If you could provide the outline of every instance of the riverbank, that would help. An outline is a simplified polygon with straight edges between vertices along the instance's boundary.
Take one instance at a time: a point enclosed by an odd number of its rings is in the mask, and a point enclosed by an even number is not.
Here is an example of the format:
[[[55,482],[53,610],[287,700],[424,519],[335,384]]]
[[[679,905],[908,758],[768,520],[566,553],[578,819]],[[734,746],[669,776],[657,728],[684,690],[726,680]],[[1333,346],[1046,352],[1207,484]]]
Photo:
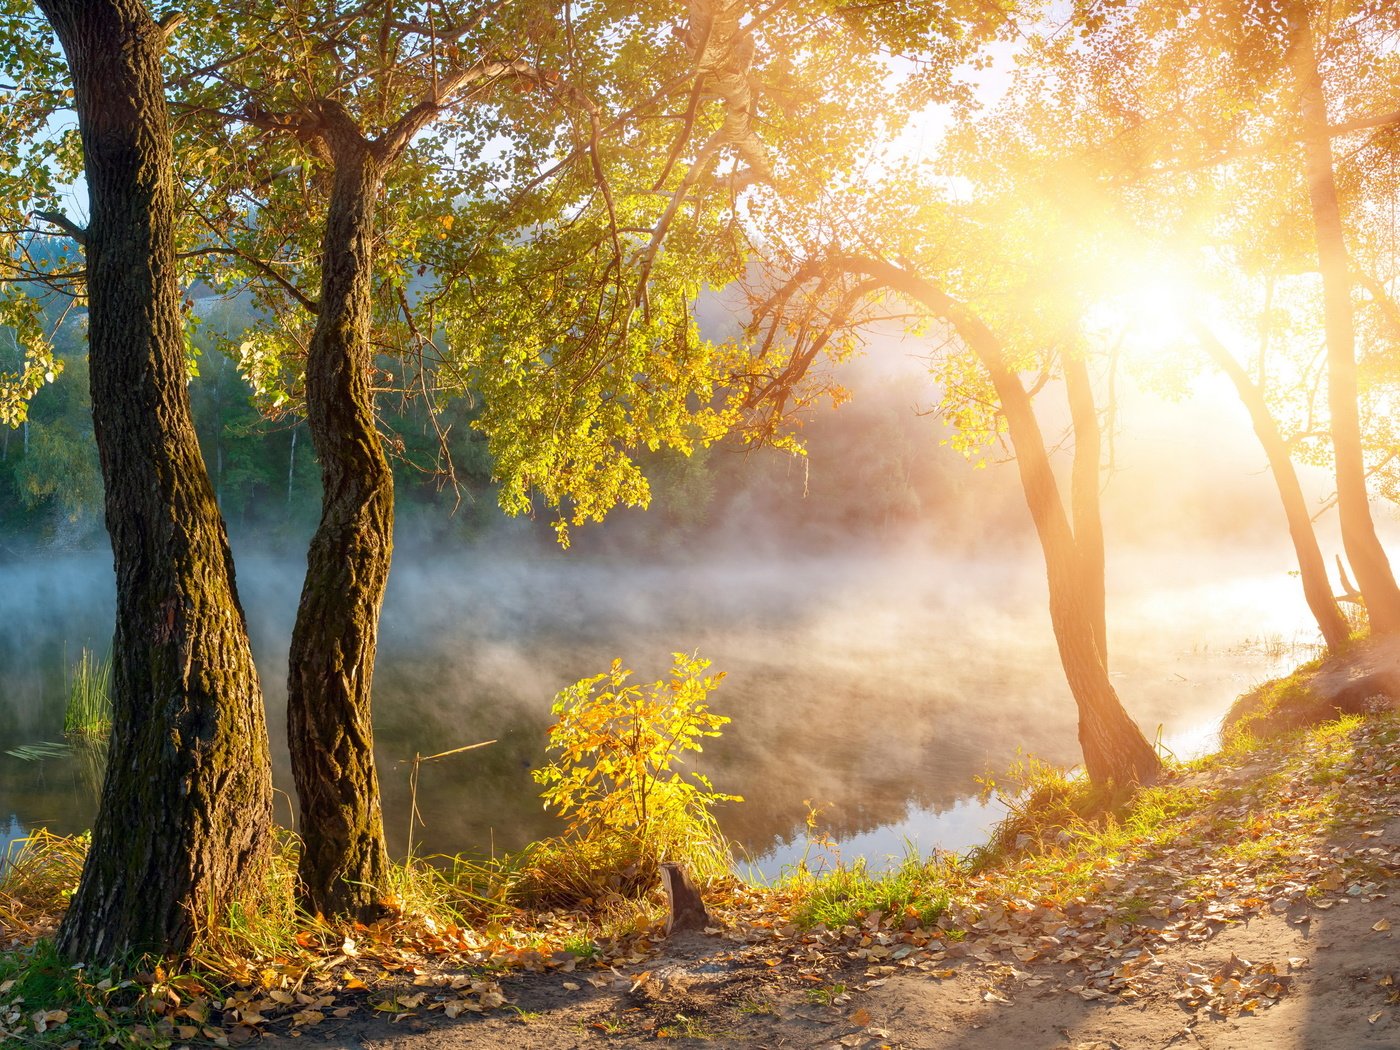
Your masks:
[[[1400,899],[1394,895],[1400,870],[1400,820],[1394,813],[1400,782],[1400,725],[1388,715],[1345,721],[1265,747],[1237,750],[1176,774],[1162,790],[1191,804],[1133,842],[1102,853],[1086,841],[1059,859],[1077,886],[1041,884],[1030,860],[987,874],[929,930],[897,916],[870,915],[847,929],[802,932],[731,913],[722,933],[689,941],[632,965],[501,981],[512,1009],[462,1024],[426,1009],[301,1034],[324,1046],[401,1048],[632,1045],[668,1036],[719,1045],[963,1048],[1158,1048],[1171,1045],[1311,1050],[1399,1045]]]
[[[791,917],[813,899],[813,884],[736,890],[715,902],[712,932],[667,942],[652,928],[581,944],[568,933],[518,947],[511,969],[502,931],[419,928],[390,954],[370,947],[381,931],[319,941],[296,958],[253,960],[242,986],[221,991],[149,973],[142,1017],[121,1029],[146,1043],[264,1043],[422,1050],[451,1047],[632,1045],[667,1037],[712,1045],[972,1047],[1347,1047],[1400,1045],[1397,1003],[1400,860],[1400,721],[1387,705],[1373,702],[1361,713],[1263,742],[1243,737],[1214,755],[1180,768],[1110,818],[1078,819],[1070,806],[1043,805],[1002,853],[975,864],[932,864],[901,904],[864,910],[847,893],[849,919],[803,929]],[[15,1001],[0,980],[0,1023],[20,1039],[66,1045],[82,1038],[65,1002]],[[1347,689],[1379,657],[1376,647],[1364,647],[1324,671]]]

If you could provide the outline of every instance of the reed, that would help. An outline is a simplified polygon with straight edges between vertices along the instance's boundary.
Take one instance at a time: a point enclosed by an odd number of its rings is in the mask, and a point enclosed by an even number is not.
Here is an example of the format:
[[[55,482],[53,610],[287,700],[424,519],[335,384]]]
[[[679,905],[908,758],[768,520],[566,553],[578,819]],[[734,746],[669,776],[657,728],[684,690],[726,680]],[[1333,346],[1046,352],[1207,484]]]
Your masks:
[[[110,656],[100,659],[90,650],[85,647],[71,674],[64,723],[64,734],[99,737],[109,734],[112,724],[112,706],[110,691],[112,664]]]

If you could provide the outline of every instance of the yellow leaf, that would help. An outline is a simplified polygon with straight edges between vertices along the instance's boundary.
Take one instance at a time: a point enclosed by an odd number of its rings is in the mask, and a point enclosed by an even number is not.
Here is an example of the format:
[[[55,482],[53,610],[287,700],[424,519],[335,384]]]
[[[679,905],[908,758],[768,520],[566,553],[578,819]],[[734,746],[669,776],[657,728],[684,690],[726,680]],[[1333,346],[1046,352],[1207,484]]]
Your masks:
[[[1375,923],[1372,927],[1372,931],[1381,932],[1387,931],[1391,928],[1391,924],[1388,919],[1382,918]]]

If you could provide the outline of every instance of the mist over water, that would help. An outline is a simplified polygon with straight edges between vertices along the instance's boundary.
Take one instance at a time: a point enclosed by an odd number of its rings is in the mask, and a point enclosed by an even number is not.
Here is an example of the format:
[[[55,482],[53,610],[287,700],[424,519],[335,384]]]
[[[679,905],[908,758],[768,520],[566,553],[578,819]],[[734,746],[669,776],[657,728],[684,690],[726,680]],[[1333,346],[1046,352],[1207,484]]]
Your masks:
[[[819,809],[819,827],[852,853],[901,854],[907,838],[922,848],[964,849],[980,841],[998,812],[977,802],[974,775],[1006,769],[1018,747],[1053,762],[1074,763],[1078,756],[1073,705],[1059,667],[1047,615],[1043,571],[1033,549],[952,552],[852,541],[843,551],[781,551],[772,543],[747,551],[711,544],[643,559],[599,552],[583,555],[489,544],[430,553],[404,548],[397,555],[384,610],[375,685],[376,747],[392,849],[406,845],[409,760],[485,739],[497,744],[423,766],[417,803],[426,823],[414,836],[418,852],[507,851],[558,829],[541,805],[529,771],[542,761],[552,698],[560,688],[621,658],[644,683],[666,673],[672,650],[698,651],[729,675],[711,702],[734,720],[700,757],[718,789],[747,797],[720,810],[721,827],[770,874],[802,852],[808,806]],[[1310,641],[1313,635],[1283,551],[1251,545],[1208,555],[1182,551],[1110,555],[1110,652],[1119,694],[1150,738],[1158,728],[1175,749],[1201,746],[1231,698],[1280,668],[1250,640]],[[0,606],[0,751],[40,740],[60,740],[66,671],[84,645],[105,653],[113,609],[110,557],[106,552],[30,558],[4,564]],[[240,584],[269,710],[277,785],[290,791],[284,732],[286,651],[304,567],[299,559],[266,556],[244,544],[236,552]],[[88,827],[96,806],[91,776],[73,759],[29,763],[0,754],[0,837],[40,823],[66,833]],[[278,819],[292,821],[291,801],[278,796]]]
[[[504,851],[556,831],[529,773],[542,762],[554,693],[620,658],[645,683],[667,672],[672,651],[697,651],[729,675],[711,702],[733,721],[699,758],[718,789],[748,799],[720,809],[721,828],[769,874],[803,853],[808,809],[818,809],[818,830],[876,862],[906,847],[965,849],[981,841],[999,811],[978,801],[976,775],[1006,770],[1019,749],[1065,765],[1079,760],[1075,713],[1050,633],[1044,570],[1012,464],[978,471],[944,447],[938,421],[908,411],[928,398],[910,383],[916,363],[872,358],[852,404],[811,420],[807,457],[712,455],[702,471],[661,470],[651,511],[614,514],[605,527],[580,530],[568,554],[554,546],[545,523],[504,523],[469,542],[401,513],[382,623],[374,690],[376,746],[391,849],[407,847],[411,759],[490,739],[495,744],[422,767],[414,848],[420,852]],[[1146,732],[1182,756],[1211,746],[1220,715],[1238,693],[1312,655],[1315,641],[1277,501],[1242,409],[1213,387],[1188,402],[1157,405],[1125,386],[1120,395],[1135,425],[1116,439],[1103,504],[1107,549],[1110,668],[1125,706]],[[42,823],[65,833],[87,828],[97,807],[92,768],[75,758],[25,763],[4,750],[61,736],[67,673],[83,647],[108,651],[114,604],[110,554],[103,552],[8,556],[0,571],[0,840]],[[304,571],[305,535],[280,534],[281,550],[251,527],[234,541],[238,580],[267,701],[277,786],[291,790],[284,726],[287,649]],[[293,801],[278,795],[278,820],[294,822]],[[1324,525],[1322,543],[1329,556],[1341,546]],[[1314,497],[1326,493],[1325,479],[1311,476]]]

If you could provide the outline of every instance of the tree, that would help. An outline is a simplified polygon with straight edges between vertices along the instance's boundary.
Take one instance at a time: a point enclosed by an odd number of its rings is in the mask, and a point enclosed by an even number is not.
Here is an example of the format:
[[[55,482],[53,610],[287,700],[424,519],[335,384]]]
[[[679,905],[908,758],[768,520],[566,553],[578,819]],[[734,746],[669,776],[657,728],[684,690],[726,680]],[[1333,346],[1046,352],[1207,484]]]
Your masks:
[[[135,0],[45,0],[40,6],[59,37],[71,72],[90,197],[91,222],[82,234],[88,302],[92,403],[117,580],[117,613],[113,680],[114,722],[107,773],[83,875],[59,932],[59,948],[69,959],[109,963],[138,951],[183,952],[261,873],[271,826],[270,764],[260,693],[225,536],[189,416],[183,334],[173,235],[175,194],[161,63],[166,33]]]
[[[1369,505],[1359,417],[1351,267],[1334,175],[1328,106],[1315,43],[1311,15],[1306,4],[1295,0],[1285,5],[1286,45],[1294,80],[1303,149],[1305,179],[1311,204],[1320,273],[1323,286],[1328,368],[1328,399],[1343,544],[1365,601],[1373,633],[1385,635],[1400,633],[1400,592],[1386,554],[1376,534]],[[1328,11],[1334,19],[1341,12]]]
[[[267,55],[220,65],[218,88],[232,87],[240,119],[230,128],[227,103],[192,73],[193,101],[224,122],[205,134],[232,132],[277,152],[294,151],[302,193],[284,194],[262,177],[239,181],[243,168],[221,177],[223,197],[263,194],[267,198],[240,218],[226,204],[202,211],[196,198],[193,213],[229,215],[223,222],[206,222],[219,250],[268,283],[259,289],[316,314],[305,352],[304,393],[309,426],[322,467],[322,518],[308,553],[308,569],[290,652],[288,719],[303,842],[299,873],[308,904],[317,911],[369,920],[383,907],[387,864],[373,757],[370,705],[377,623],[392,551],[393,481],[380,439],[372,390],[376,334],[411,336],[422,346],[436,326],[411,302],[422,294],[406,277],[415,247],[454,226],[463,192],[454,168],[477,162],[493,135],[507,125],[496,112],[501,87],[520,85],[549,104],[525,106],[541,127],[527,141],[537,150],[557,143],[563,100],[577,104],[592,124],[593,166],[584,169],[591,187],[602,177],[597,107],[586,92],[601,70],[571,68],[567,86],[558,71],[581,38],[590,53],[617,21],[607,11],[573,17],[560,29],[546,10],[524,9],[523,24],[496,5],[485,8],[402,5],[381,9],[271,6],[248,14],[284,31],[276,68],[298,71],[288,78],[267,70]],[[324,219],[318,251],[287,228],[304,226],[307,213]],[[380,197],[389,184],[408,202],[380,223]],[[510,215],[514,227],[558,214]],[[497,172],[524,167],[516,156],[485,170]],[[308,277],[320,282],[314,299],[296,285]],[[306,206],[290,213],[277,208],[299,198]]]
[[[220,40],[178,80],[188,85],[190,156],[251,156],[254,165],[222,165],[192,196],[188,212],[203,222],[201,257],[228,261],[222,278],[251,281],[281,319],[292,303],[317,317],[305,350],[304,392],[310,425],[323,466],[323,518],[312,546],[292,650],[288,715],[304,845],[300,872],[309,902],[317,910],[369,917],[379,908],[385,865],[370,738],[370,693],[377,617],[391,554],[392,485],[377,433],[371,386],[376,349],[439,358],[439,388],[469,385],[486,400],[475,425],[489,434],[508,510],[529,510],[536,490],[561,510],[559,527],[599,518],[618,503],[645,504],[649,492],[632,450],[668,446],[686,454],[734,425],[736,413],[712,402],[729,359],[698,338],[688,311],[701,286],[729,281],[743,264],[735,194],[773,174],[746,123],[756,103],[748,79],[766,65],[782,93],[776,124],[797,126],[820,95],[781,82],[803,64],[782,48],[795,37],[814,42],[810,11],[767,12],[769,41],[760,50],[738,4],[695,4],[685,34],[673,33],[677,12],[672,6],[518,8],[404,4],[370,10],[358,5],[271,5],[250,11],[247,22],[268,30],[236,59],[220,57],[240,43]],[[282,331],[244,341],[245,367],[274,379],[275,397],[291,397],[301,384],[296,327],[282,320]],[[319,249],[307,242],[307,215],[325,219]],[[825,44],[806,59],[829,67],[836,50]],[[676,94],[690,98],[677,131]],[[695,164],[675,163],[693,149]]]
[[[1136,63],[1120,61],[1126,45],[1111,25],[1095,24],[1088,34],[1089,48],[1076,41],[1042,45],[1035,50],[1036,63],[1065,115],[1062,125],[1076,129],[1049,161],[1097,184],[1102,220],[1122,228],[1114,254],[1124,275],[1114,282],[1138,310],[1147,297],[1164,297],[1149,322],[1199,342],[1234,386],[1251,419],[1275,479],[1299,564],[1305,597],[1328,647],[1339,648],[1347,643],[1351,632],[1334,598],[1292,457],[1297,440],[1285,439],[1277,414],[1287,400],[1277,382],[1267,400],[1265,351],[1290,341],[1280,329],[1280,295],[1299,300],[1298,281],[1289,274],[1307,265],[1296,233],[1305,223],[1289,196],[1296,186],[1289,162],[1247,151],[1226,167],[1212,163],[1166,173],[1156,167],[1199,147],[1192,134],[1211,140],[1225,132],[1219,128],[1185,130],[1173,123],[1183,110],[1212,111],[1201,97],[1183,102],[1177,78],[1153,81],[1154,60],[1164,69],[1172,63],[1153,54],[1154,47],[1181,56],[1157,34],[1138,44]],[[1262,333],[1257,380],[1234,358],[1205,319],[1213,314],[1236,326],[1252,325]],[[1267,287],[1262,311],[1253,306],[1253,288]],[[1303,358],[1313,349],[1294,339]],[[1047,124],[1043,112],[1029,122]],[[1312,303],[1295,304],[1305,313]]]
[[[1067,513],[1032,398],[1004,341],[969,307],[950,296],[903,255],[898,263],[865,256],[831,255],[798,270],[772,301],[782,301],[808,282],[840,286],[841,275],[855,278],[838,296],[842,301],[826,320],[828,325],[846,324],[850,290],[864,297],[887,289],[947,323],[981,368],[990,387],[989,395],[964,397],[961,413],[974,401],[983,408],[961,422],[975,430],[1005,426],[1046,565],[1051,620],[1062,665],[1079,713],[1079,737],[1086,771],[1095,783],[1151,784],[1162,768],[1157,754],[1124,709],[1107,671],[1103,534],[1098,509],[1099,471],[1099,423],[1084,360],[1064,354],[1062,361],[1076,442],[1071,484],[1071,509]],[[801,373],[784,369],[774,381],[784,385],[796,381]],[[764,310],[759,318],[768,325],[782,324],[782,314]],[[808,356],[798,346],[797,359]]]
[[[1232,198],[1286,173],[1287,190],[1276,201],[1276,214],[1263,218],[1294,252],[1306,244],[1321,288],[1327,352],[1328,425],[1344,545],[1365,599],[1374,631],[1385,635],[1400,630],[1400,592],[1371,518],[1358,400],[1356,322],[1352,288],[1357,277],[1348,243],[1366,240],[1346,213],[1363,216],[1371,174],[1356,162],[1354,149],[1339,167],[1331,144],[1339,137],[1366,132],[1378,137],[1400,119],[1390,67],[1398,13],[1394,6],[1365,3],[1324,4],[1303,0],[1268,5],[1254,0],[1180,1],[1166,4],[1086,5],[1077,13],[1083,40],[1072,59],[1083,71],[1118,130],[1100,140],[1100,155],[1113,157],[1123,178],[1193,185],[1221,194],[1213,203],[1198,192],[1197,207],[1226,209]],[[1219,168],[1219,182],[1201,174]]]
[[[1299,567],[1300,578],[1307,603],[1328,648],[1334,651],[1344,648],[1350,638],[1350,629],[1333,595],[1326,567],[1289,448],[1270,409],[1262,387],[1254,383],[1230,351],[1208,327],[1198,321],[1197,335],[1201,345],[1230,380],[1250,416],[1253,427],[1267,458],[1284,510]]]
[[[941,331],[933,363],[945,419],[954,426],[954,442],[970,452],[1004,437],[1011,447],[1046,563],[1052,624],[1064,669],[1080,714],[1080,740],[1089,776],[1099,782],[1150,783],[1161,770],[1156,753],[1122,706],[1108,675],[1104,536],[1099,507],[1102,425],[1086,359],[1091,344],[1086,317],[1103,288],[1125,224],[1093,169],[1065,153],[1066,137],[1084,134],[1083,115],[1068,104],[1063,86],[1033,67],[991,118],[962,121],[939,158],[940,172],[957,175],[963,183],[952,193],[919,174],[914,165],[886,158],[881,179],[839,177],[819,197],[790,199],[788,214],[766,231],[772,284],[757,289],[749,402],[782,406],[828,348],[847,352],[836,332],[854,332],[875,318],[899,318],[911,332]],[[1056,379],[1064,381],[1074,445],[1068,501],[1063,498],[1032,398]]]

